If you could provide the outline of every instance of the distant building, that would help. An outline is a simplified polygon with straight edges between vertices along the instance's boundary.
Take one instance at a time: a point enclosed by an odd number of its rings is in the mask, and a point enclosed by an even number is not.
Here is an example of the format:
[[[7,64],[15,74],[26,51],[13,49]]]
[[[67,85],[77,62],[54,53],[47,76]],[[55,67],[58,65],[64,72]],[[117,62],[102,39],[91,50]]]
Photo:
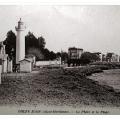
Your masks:
[[[83,49],[79,48],[72,47],[68,49],[68,61],[67,62],[69,67],[72,63],[72,66],[79,66],[80,64],[80,59],[83,52]]]
[[[119,56],[116,54],[112,54],[111,62],[119,62]]]
[[[68,58],[71,59],[80,59],[81,56],[83,52],[83,49],[72,47],[68,49]]]
[[[105,54],[101,54],[101,62],[105,61],[108,62],[120,62],[120,56],[114,53],[109,53]]]
[[[106,61],[106,54],[101,54],[101,62]]]

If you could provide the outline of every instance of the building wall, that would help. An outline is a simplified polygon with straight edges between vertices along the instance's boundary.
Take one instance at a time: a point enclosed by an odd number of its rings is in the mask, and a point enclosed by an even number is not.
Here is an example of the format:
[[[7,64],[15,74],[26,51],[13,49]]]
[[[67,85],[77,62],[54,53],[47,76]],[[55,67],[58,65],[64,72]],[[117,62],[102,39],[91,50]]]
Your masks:
[[[80,58],[83,52],[83,50],[79,49],[77,51],[78,60]]]
[[[24,60],[20,62],[20,72],[31,72],[32,70],[32,63],[27,61],[24,61]]]
[[[77,59],[77,49],[71,49],[73,50],[69,50],[70,58],[71,59]]]
[[[7,59],[3,61],[3,73],[6,73],[7,71]]]
[[[38,61],[36,62],[36,66],[41,66],[54,65],[61,65],[61,60],[56,60],[52,61]]]
[[[8,72],[12,72],[12,67],[13,67],[12,63],[13,62],[8,60],[7,70]]]

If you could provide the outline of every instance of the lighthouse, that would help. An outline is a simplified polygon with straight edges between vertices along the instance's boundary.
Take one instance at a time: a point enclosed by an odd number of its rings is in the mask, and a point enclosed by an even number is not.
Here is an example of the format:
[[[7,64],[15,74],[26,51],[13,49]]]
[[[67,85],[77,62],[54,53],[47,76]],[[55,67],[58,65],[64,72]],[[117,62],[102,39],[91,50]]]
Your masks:
[[[19,61],[23,60],[25,57],[25,40],[24,29],[25,31],[24,21],[23,23],[20,17],[20,20],[18,22],[18,26],[15,27],[16,31],[17,31],[16,42],[16,64],[19,64]]]

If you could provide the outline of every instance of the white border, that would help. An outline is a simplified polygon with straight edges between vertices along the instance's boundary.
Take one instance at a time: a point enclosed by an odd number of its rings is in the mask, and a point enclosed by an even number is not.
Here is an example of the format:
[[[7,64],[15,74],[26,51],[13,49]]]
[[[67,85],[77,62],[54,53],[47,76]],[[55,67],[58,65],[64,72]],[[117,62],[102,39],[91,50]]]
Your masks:
[[[118,0],[0,0],[0,5],[120,5],[120,1]],[[0,119],[3,120],[40,120],[38,119],[43,120],[79,120],[77,119],[84,120],[119,120],[120,116],[110,115],[103,116],[99,115],[89,115],[91,116],[87,115],[83,116],[84,115],[59,115],[61,116],[55,115],[39,115],[41,116],[37,115],[38,116],[34,115],[34,116],[29,115],[25,115],[19,116],[20,115],[14,116],[12,115],[8,116],[8,115],[6,116],[2,115],[1,117],[0,115]]]
[[[78,115],[73,115],[75,116],[71,115],[45,115],[47,116],[43,115],[27,115],[29,116],[25,115],[21,116],[19,115],[15,116],[12,115],[8,116],[4,116],[0,117],[4,119],[1,120],[17,120],[15,119],[20,120],[119,120],[119,115],[115,116],[109,115],[105,116],[95,115],[94,116],[90,115],[86,116],[88,115],[85,116],[81,115],[82,116]]]
[[[120,0],[0,0],[0,5],[120,5]]]

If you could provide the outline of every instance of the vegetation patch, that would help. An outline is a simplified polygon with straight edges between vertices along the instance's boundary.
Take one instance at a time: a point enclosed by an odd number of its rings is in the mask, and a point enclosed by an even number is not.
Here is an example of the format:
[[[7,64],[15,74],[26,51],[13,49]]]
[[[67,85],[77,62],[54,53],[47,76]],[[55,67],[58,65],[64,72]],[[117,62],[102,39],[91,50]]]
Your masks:
[[[84,67],[83,68],[63,69],[41,69],[40,68],[39,73],[33,74],[31,72],[31,75],[27,74],[23,76],[11,77],[7,76],[2,78],[2,83],[0,86],[0,105],[31,105],[31,106],[43,104],[48,105],[55,105],[62,106],[66,105],[68,106],[79,107],[84,105],[89,106],[99,106],[97,107],[103,106],[101,107],[108,106],[106,107],[111,106],[116,107],[120,106],[120,94],[119,92],[115,92],[113,88],[105,85],[101,85],[97,82],[93,80],[86,78],[86,76],[96,72],[98,72],[102,71],[103,67],[104,66],[101,67],[97,65],[93,66],[94,65],[90,66]]]

